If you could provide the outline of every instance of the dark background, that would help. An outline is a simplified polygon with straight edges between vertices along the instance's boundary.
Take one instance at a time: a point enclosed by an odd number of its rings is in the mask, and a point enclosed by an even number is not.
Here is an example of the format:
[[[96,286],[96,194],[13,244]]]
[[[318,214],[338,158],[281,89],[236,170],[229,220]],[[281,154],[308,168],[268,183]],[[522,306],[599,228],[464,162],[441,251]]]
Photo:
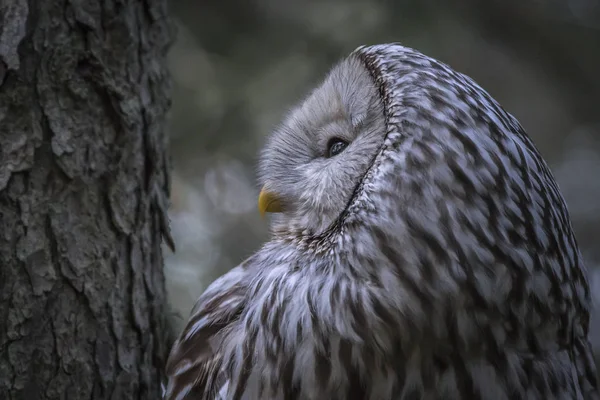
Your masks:
[[[261,0],[238,1],[202,0],[175,0],[170,3],[178,25],[178,38],[170,54],[170,68],[174,78],[174,94],[170,128],[172,157],[174,166],[171,221],[178,252],[167,256],[166,272],[169,296],[179,330],[199,294],[216,277],[236,265],[267,239],[267,221],[260,219],[256,207],[258,190],[255,179],[256,157],[265,137],[288,110],[322,79],[332,64],[360,45],[395,41],[417,49],[472,77],[522,123],[550,165],[568,203],[580,246],[588,267],[596,304],[600,304],[600,2],[588,0],[455,0],[441,1]],[[591,339],[600,354],[600,314],[593,313]]]

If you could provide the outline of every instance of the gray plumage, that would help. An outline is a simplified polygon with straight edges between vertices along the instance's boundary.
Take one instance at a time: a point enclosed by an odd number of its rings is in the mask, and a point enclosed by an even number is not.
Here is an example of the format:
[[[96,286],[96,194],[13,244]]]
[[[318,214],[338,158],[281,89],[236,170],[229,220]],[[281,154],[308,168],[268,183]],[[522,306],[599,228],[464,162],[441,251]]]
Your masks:
[[[586,275],[564,201],[548,167],[518,122],[472,80],[428,56],[396,44],[361,47],[335,67],[325,80],[271,135],[262,154],[260,169],[264,190],[277,196],[280,207],[273,220],[271,240],[246,261],[213,283],[198,300],[188,323],[172,351],[167,365],[167,399],[267,399],[271,400],[346,399],[598,399],[596,372],[587,336],[591,300]],[[340,154],[327,154],[333,137],[349,144]]]

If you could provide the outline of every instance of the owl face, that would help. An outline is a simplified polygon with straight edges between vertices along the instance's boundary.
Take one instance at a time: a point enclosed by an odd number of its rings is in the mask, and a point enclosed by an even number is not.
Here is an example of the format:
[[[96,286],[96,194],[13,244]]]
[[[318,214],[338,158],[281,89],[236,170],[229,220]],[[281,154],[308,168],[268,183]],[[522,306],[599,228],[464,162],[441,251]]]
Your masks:
[[[362,62],[356,57],[350,57],[335,67],[320,86],[299,106],[289,114],[282,125],[270,136],[262,153],[259,168],[263,188],[259,197],[259,208],[261,212],[274,212],[273,228],[274,234],[299,233],[306,235],[318,235],[327,229],[340,215],[352,198],[355,190],[383,142],[385,134],[385,123],[382,103],[372,78]]]

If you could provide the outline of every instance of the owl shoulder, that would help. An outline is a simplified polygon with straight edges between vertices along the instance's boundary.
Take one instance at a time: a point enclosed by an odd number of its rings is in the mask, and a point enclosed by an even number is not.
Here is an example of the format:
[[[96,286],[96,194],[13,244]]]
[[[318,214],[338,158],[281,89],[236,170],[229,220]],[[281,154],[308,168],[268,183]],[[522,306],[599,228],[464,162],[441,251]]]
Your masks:
[[[167,361],[165,370],[168,381],[164,396],[165,399],[179,399],[189,395],[193,398],[219,398],[219,391],[228,384],[223,372],[223,342],[226,338],[227,333],[238,320],[246,305],[246,285],[248,270],[246,261],[213,282],[200,297],[193,308],[185,327],[173,346]]]

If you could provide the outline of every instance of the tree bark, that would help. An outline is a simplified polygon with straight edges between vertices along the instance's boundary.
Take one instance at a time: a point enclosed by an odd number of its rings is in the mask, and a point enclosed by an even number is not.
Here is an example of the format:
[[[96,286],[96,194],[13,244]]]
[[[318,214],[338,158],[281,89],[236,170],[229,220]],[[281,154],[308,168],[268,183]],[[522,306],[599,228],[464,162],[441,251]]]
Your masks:
[[[0,0],[0,399],[159,399],[162,368],[166,355],[165,296],[161,239],[168,234],[166,213],[169,181],[165,116],[170,103],[170,83],[164,58],[174,32],[167,16],[167,0]]]

